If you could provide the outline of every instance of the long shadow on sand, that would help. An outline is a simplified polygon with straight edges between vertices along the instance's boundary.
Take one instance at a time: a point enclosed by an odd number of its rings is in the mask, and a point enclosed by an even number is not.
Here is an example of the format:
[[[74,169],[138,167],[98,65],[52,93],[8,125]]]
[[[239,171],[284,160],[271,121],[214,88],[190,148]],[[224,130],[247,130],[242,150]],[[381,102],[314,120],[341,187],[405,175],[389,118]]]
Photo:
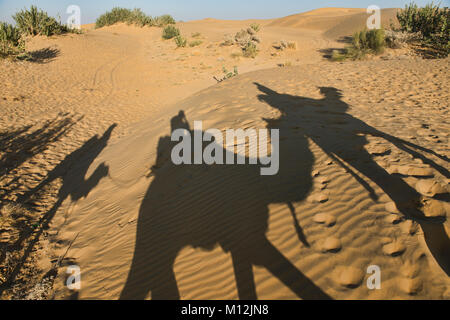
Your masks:
[[[278,119],[266,119],[268,129],[280,129],[280,170],[276,176],[260,176],[260,165],[240,165],[174,165],[171,160],[171,151],[175,144],[169,136],[161,137],[158,146],[156,163],[153,167],[154,178],[141,205],[138,222],[134,256],[126,284],[121,294],[121,299],[145,299],[150,291],[152,299],[179,299],[180,296],[173,268],[174,262],[179,252],[186,246],[210,250],[218,245],[232,257],[239,298],[252,300],[257,298],[252,266],[262,266],[294,292],[301,299],[330,299],[330,297],[311,281],[274,247],[266,237],[268,226],[268,204],[285,203],[291,210],[299,241],[305,246],[310,246],[295,215],[293,202],[303,201],[312,189],[311,175],[314,157],[308,146],[308,138],[312,140],[365,187],[374,202],[379,198],[366,181],[358,176],[353,170],[358,171],[381,187],[395,202],[400,211],[408,218],[418,221],[424,231],[428,246],[442,268],[448,273],[449,264],[445,252],[450,248],[448,239],[441,221],[426,221],[418,209],[419,195],[399,177],[390,175],[375,162],[363,146],[367,144],[366,138],[358,134],[370,134],[383,137],[403,150],[423,159],[442,173],[449,174],[446,169],[418,153],[414,148],[438,156],[434,152],[383,133],[346,113],[349,106],[341,100],[340,91],[334,88],[320,88],[325,98],[317,100],[302,97],[280,94],[256,83],[262,94],[257,98],[282,112]],[[171,129],[185,129],[195,135],[182,111],[171,120]],[[223,148],[224,155],[230,152]]]
[[[53,205],[44,215],[40,217],[35,230],[30,234],[25,232],[20,238],[15,245],[23,249],[20,259],[9,274],[6,280],[0,286],[0,295],[14,283],[24,264],[36,245],[44,231],[48,229],[56,213],[65,200],[70,197],[75,202],[88,195],[98,184],[100,180],[108,175],[109,169],[104,163],[100,164],[92,174],[86,179],[87,173],[93,162],[107,145],[116,124],[114,124],[100,137],[96,135],[83,144],[80,148],[65,157],[38,185],[21,196],[17,198],[17,203],[22,204],[37,196],[58,179],[62,179],[62,185],[57,195],[57,200]],[[51,135],[44,130],[45,135],[40,132],[22,144],[27,147],[33,141],[35,137],[43,138]],[[59,126],[55,133],[53,129],[50,141],[53,141],[64,132]],[[38,144],[30,150],[36,151],[42,149],[46,146]]]

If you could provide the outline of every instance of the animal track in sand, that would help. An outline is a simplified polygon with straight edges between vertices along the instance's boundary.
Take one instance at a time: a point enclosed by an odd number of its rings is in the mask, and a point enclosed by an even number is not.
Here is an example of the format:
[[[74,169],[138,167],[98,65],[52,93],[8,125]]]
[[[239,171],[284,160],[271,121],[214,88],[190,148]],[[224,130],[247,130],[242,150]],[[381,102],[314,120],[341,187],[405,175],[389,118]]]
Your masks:
[[[362,269],[357,268],[353,267],[340,267],[337,271],[337,280],[338,284],[345,287],[354,289],[360,286],[362,283],[365,275]]]
[[[335,216],[325,213],[318,213],[320,214],[316,214],[313,219],[314,221],[315,222],[319,224],[323,224],[328,227],[331,227],[335,225],[337,221]]]
[[[326,238],[321,245],[321,251],[325,253],[328,252],[332,253],[336,253],[340,251],[342,249],[342,245],[341,240],[335,237],[331,236],[331,237]]]
[[[396,241],[385,245],[383,248],[383,253],[387,255],[395,257],[398,256],[402,255],[406,250],[406,247],[401,243]]]

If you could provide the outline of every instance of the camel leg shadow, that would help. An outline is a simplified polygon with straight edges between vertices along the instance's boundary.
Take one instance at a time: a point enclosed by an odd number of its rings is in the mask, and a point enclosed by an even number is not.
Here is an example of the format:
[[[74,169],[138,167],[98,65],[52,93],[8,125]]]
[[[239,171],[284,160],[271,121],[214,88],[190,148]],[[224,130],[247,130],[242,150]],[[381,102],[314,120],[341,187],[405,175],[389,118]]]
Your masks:
[[[245,250],[239,249],[232,251],[233,262],[239,298],[243,300],[256,300],[257,298],[252,267],[252,265],[264,267],[300,298],[306,300],[330,300],[331,298],[300,271],[285,257],[273,246],[267,238],[262,238],[256,245],[246,248]]]

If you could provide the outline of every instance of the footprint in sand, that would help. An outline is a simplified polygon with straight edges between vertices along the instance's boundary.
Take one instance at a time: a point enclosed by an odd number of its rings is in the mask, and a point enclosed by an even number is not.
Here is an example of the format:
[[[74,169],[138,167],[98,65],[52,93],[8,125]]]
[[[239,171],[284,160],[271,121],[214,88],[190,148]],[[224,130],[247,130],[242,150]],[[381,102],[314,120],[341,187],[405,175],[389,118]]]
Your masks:
[[[386,220],[388,223],[396,225],[404,221],[404,220],[401,216],[395,215],[390,215],[386,217]]]
[[[383,253],[386,255],[394,257],[402,255],[406,250],[406,248],[402,243],[398,242],[393,242],[388,244],[383,247]]]
[[[419,180],[416,185],[416,190],[421,194],[429,197],[433,197],[437,195],[444,194],[449,192],[448,187],[441,185],[438,181],[434,180]]]
[[[359,287],[362,283],[365,275],[362,269],[351,267],[341,267],[338,273],[337,281],[339,285],[349,288],[355,288]]]
[[[324,203],[328,201],[329,199],[328,195],[323,193],[312,194],[308,199],[308,201],[312,203]]]
[[[342,248],[342,244],[340,240],[338,238],[334,237],[327,237],[321,245],[321,251],[324,253],[335,253],[339,252]]]
[[[328,227],[331,227],[335,225],[336,223],[336,217],[332,215],[324,213],[319,213],[321,214],[316,214],[313,219],[314,221],[315,222],[319,224],[323,224]]]

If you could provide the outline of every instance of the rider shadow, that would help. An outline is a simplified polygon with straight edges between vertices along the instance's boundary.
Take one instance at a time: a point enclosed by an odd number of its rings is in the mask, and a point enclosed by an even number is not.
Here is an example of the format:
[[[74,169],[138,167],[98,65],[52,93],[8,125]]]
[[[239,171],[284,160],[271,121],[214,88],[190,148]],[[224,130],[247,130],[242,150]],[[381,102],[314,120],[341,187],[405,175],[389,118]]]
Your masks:
[[[295,96],[280,94],[256,83],[262,94],[257,98],[282,112],[278,119],[266,119],[268,129],[279,129],[279,173],[273,176],[261,176],[261,165],[249,165],[248,157],[245,165],[174,165],[171,159],[171,152],[176,143],[172,142],[170,136],[161,137],[158,144],[156,162],[152,169],[154,178],[141,205],[138,221],[134,255],[126,284],[121,294],[121,299],[145,299],[151,291],[152,299],[179,299],[180,295],[173,268],[178,253],[187,246],[209,250],[218,245],[226,252],[231,253],[239,298],[250,300],[257,299],[253,270],[253,266],[262,266],[294,292],[301,299],[329,299],[331,298],[301,272],[269,242],[266,236],[269,215],[268,204],[284,203],[290,208],[299,240],[305,247],[309,245],[295,214],[293,203],[303,201],[312,190],[312,172],[314,157],[309,148],[308,138],[312,140],[365,187],[374,202],[379,198],[369,184],[352,170],[350,165],[382,188],[393,200],[405,216],[418,221],[424,231],[428,246],[442,268],[448,273],[448,260],[444,253],[449,247],[445,231],[441,223],[434,224],[424,220],[417,208],[420,195],[399,177],[389,175],[385,170],[378,166],[364,147],[367,143],[367,139],[359,134],[371,134],[383,137],[403,150],[421,158],[445,175],[448,171],[410,148],[435,154],[431,151],[383,133],[346,113],[349,107],[341,98],[339,91],[334,88],[321,88],[324,98],[318,100]],[[184,129],[195,135],[182,111],[171,120],[171,130]],[[231,151],[223,148],[224,155]]]
[[[97,135],[93,137],[86,142],[81,147],[65,157],[65,159],[56,166],[39,185],[17,199],[19,203],[25,203],[37,196],[42,192],[45,194],[46,189],[54,182],[60,178],[63,184],[59,190],[55,204],[40,218],[36,228],[30,239],[27,243],[20,261],[11,273],[8,279],[0,287],[0,294],[14,282],[21,269],[45,230],[47,230],[52,222],[56,213],[66,199],[70,197],[72,202],[76,202],[81,199],[87,197],[91,191],[95,188],[102,179],[108,175],[109,169],[105,163],[100,164],[90,176],[86,180],[86,176],[90,167],[94,161],[107,145],[114,129],[117,125],[113,123],[104,133],[101,137]]]
[[[329,299],[331,298],[292,264],[266,237],[269,216],[268,205],[274,203],[285,203],[291,209],[298,237],[305,247],[310,246],[298,222],[292,203],[304,200],[312,189],[312,179],[311,175],[314,158],[308,147],[307,139],[290,128],[287,116],[278,119],[276,128],[269,124],[268,128],[279,129],[279,173],[273,176],[261,176],[261,165],[250,165],[247,157],[245,165],[174,165],[171,159],[171,152],[176,143],[172,142],[170,136],[161,137],[158,144],[156,162],[152,169],[154,178],[141,205],[138,221],[134,256],[126,284],[121,294],[121,299],[145,299],[151,291],[152,299],[179,299],[180,295],[173,268],[176,257],[182,249],[189,246],[206,250],[213,250],[218,244],[226,252],[231,254],[239,298],[247,300],[257,300],[257,295],[252,266],[262,266],[291,290],[301,299]],[[171,130],[184,129],[195,136],[182,110],[171,122]],[[234,155],[220,144],[216,146],[223,151],[224,157]]]
[[[422,198],[420,194],[403,180],[399,175],[392,175],[378,165],[364,147],[368,142],[365,135],[380,137],[415,158],[421,159],[423,163],[427,164],[447,178],[450,178],[450,171],[417,151],[432,155],[444,161],[449,162],[448,158],[438,154],[432,150],[422,147],[380,131],[347,113],[349,107],[342,99],[342,94],[338,89],[330,87],[323,87],[319,88],[325,98],[317,100],[284,94],[280,94],[261,85],[256,84],[264,94],[259,99],[278,109],[284,114],[295,113],[298,117],[292,117],[300,120],[298,124],[303,130],[306,136],[316,143],[325,153],[354,177],[368,192],[371,198],[375,201],[379,198],[366,181],[358,176],[354,170],[360,173],[380,187],[394,202],[399,211],[405,218],[416,221],[422,229],[427,246],[436,261],[447,275],[450,275],[450,257],[448,253],[450,249],[450,240],[443,225],[445,219],[426,218],[420,209]]]

